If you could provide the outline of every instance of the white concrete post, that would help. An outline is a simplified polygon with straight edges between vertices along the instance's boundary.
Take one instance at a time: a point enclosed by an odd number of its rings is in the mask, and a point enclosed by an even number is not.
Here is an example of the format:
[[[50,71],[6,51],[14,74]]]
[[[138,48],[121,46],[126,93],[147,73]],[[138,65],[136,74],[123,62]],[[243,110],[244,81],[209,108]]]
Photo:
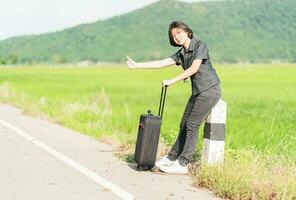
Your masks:
[[[215,105],[210,113],[206,119],[204,129],[204,137],[203,135],[204,140],[203,145],[202,156],[201,158],[202,162],[208,164],[223,163],[224,157],[225,135],[226,113],[226,102],[220,99],[216,105]]]

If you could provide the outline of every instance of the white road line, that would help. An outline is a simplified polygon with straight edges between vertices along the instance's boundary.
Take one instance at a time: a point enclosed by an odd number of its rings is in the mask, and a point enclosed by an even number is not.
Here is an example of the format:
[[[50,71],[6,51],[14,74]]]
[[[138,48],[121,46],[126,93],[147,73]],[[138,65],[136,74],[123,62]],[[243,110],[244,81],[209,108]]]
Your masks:
[[[121,198],[126,200],[137,199],[136,197],[115,185],[103,178],[99,176],[95,173],[94,172],[78,163],[66,156],[54,149],[38,140],[27,133],[23,131],[0,119],[0,123],[4,126],[10,129],[42,149],[51,154],[55,157],[67,164],[78,171],[91,179],[102,186],[110,190]]]

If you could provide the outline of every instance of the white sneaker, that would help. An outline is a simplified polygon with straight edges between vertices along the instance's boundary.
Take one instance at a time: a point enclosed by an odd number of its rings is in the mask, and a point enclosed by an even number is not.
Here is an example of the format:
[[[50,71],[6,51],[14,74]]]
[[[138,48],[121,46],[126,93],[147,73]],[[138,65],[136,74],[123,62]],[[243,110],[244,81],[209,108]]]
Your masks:
[[[174,161],[169,160],[167,156],[165,156],[163,157],[155,163],[155,165],[158,169],[160,166],[164,166],[172,164]]]
[[[180,165],[179,161],[177,160],[175,161],[173,161],[173,163],[169,165],[164,166],[160,166],[160,168],[159,169],[164,172],[170,174],[187,174],[188,172],[188,167],[187,165],[185,166]]]

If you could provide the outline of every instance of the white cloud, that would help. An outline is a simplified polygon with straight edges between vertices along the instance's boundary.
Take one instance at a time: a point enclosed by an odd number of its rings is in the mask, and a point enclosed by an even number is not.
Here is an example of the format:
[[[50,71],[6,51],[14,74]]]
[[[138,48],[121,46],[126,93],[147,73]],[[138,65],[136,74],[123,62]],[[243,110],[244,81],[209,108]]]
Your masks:
[[[158,0],[130,0],[126,1],[110,0],[56,0],[0,0],[0,25],[1,23],[0,39],[6,38],[19,35],[41,33],[59,30],[83,23],[93,22],[100,19],[104,19],[116,15],[121,14],[157,1]]]

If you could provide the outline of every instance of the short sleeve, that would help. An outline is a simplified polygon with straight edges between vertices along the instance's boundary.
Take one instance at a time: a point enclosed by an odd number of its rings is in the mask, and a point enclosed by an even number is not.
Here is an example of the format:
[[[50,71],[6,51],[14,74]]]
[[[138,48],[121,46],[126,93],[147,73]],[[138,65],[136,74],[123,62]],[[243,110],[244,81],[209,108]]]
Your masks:
[[[172,58],[176,63],[176,65],[180,65],[181,63],[181,57],[180,59],[181,54],[179,50],[178,52],[177,52],[171,56],[171,60]]]
[[[206,44],[202,42],[198,47],[195,53],[195,55],[194,59],[197,59],[204,60],[208,59],[208,49]]]

